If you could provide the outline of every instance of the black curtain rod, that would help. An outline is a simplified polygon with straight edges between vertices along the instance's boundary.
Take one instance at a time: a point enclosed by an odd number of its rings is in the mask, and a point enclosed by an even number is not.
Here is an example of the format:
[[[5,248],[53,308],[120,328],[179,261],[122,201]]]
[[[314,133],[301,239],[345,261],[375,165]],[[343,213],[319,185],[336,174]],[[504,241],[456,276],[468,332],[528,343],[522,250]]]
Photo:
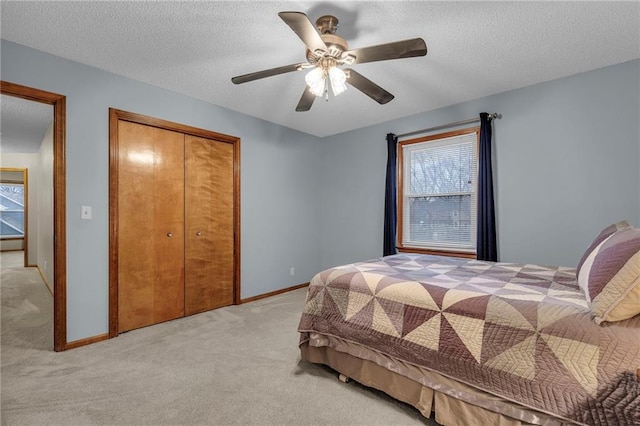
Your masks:
[[[475,123],[480,121],[479,117],[477,118],[469,119],[447,124],[437,126],[425,129],[410,132],[397,135],[398,138],[434,131],[463,125]],[[488,115],[490,120],[501,118],[501,114],[497,113],[493,113]]]

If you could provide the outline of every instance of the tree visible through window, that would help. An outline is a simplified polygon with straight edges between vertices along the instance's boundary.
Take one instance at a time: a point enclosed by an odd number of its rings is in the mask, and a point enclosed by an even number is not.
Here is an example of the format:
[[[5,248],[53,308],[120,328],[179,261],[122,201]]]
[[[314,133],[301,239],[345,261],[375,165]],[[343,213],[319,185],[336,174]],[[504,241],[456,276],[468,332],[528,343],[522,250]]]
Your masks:
[[[24,185],[21,183],[0,183],[0,238],[20,237],[24,237]]]
[[[407,248],[475,252],[476,226],[476,205],[478,128],[474,128],[400,142],[399,160],[401,164],[399,191],[401,207],[400,224],[400,247]]]

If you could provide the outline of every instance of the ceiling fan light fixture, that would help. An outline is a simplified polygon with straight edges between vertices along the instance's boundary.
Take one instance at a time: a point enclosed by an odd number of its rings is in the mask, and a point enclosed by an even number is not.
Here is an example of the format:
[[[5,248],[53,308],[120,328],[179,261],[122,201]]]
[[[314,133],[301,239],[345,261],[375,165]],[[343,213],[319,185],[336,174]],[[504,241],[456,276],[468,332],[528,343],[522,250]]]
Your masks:
[[[344,71],[335,66],[335,61],[322,60],[317,67],[312,70],[305,76],[305,80],[311,92],[318,97],[321,97],[327,93],[327,85],[330,84],[334,96],[337,96],[342,93],[347,89],[346,80],[346,75]]]
[[[346,75],[343,70],[336,67],[331,67],[328,71],[329,81],[330,79],[332,91],[334,96],[337,96],[347,90],[346,79]]]
[[[310,91],[315,95],[319,97],[323,96],[326,88],[326,75],[323,69],[316,67],[305,76],[305,81],[308,86]]]

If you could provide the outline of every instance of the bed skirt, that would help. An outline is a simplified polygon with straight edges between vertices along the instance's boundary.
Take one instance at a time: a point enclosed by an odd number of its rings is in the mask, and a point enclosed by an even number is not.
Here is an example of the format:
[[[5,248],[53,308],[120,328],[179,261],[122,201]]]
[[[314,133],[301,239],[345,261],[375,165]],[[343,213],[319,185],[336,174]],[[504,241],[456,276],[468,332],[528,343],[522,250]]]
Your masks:
[[[382,391],[400,401],[410,404],[420,411],[422,415],[428,418],[434,412],[436,421],[442,425],[464,425],[481,424],[505,426],[532,425],[545,425],[552,426],[570,424],[565,421],[481,391],[431,371],[420,369],[420,382],[397,372],[406,366],[396,365],[389,369],[367,359],[363,359],[327,346],[313,346],[307,341],[300,344],[302,361],[325,365],[363,385]],[[391,359],[384,359],[383,364],[394,363]],[[424,383],[433,384],[429,386]]]

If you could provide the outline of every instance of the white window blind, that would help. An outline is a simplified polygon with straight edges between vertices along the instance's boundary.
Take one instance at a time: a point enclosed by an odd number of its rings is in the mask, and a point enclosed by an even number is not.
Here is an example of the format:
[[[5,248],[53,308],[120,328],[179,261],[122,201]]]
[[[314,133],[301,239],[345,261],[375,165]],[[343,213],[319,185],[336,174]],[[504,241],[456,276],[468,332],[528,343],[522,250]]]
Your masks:
[[[475,251],[476,246],[477,176],[478,159],[477,148],[477,131],[441,139],[403,145],[403,172],[402,246],[407,247]]]

